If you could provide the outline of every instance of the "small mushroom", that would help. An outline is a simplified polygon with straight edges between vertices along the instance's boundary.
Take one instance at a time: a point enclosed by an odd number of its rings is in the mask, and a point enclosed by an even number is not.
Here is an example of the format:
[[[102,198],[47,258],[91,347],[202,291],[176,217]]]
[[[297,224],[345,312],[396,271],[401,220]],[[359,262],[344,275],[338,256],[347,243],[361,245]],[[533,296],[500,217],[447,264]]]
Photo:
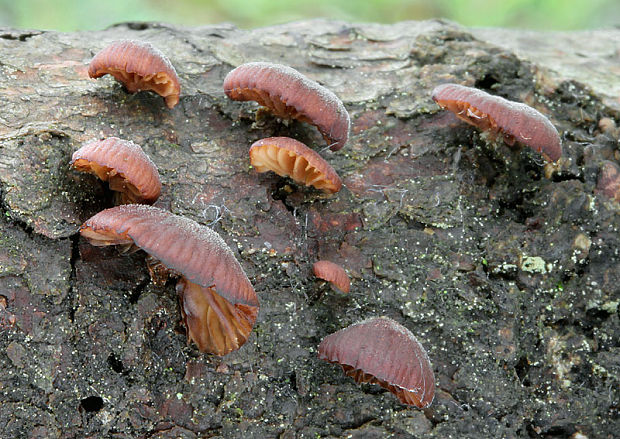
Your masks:
[[[516,142],[523,144],[542,154],[545,159],[551,162],[555,162],[560,159],[562,152],[561,140],[555,127],[545,116],[533,108],[525,104],[507,100],[501,97],[491,95],[481,90],[456,84],[449,84],[438,85],[432,92],[432,99],[440,106],[451,111],[460,119],[484,131],[490,132],[492,136],[499,134],[503,135],[504,141],[511,146]]]
[[[421,408],[427,407],[433,402],[435,391],[435,381],[428,355],[416,338],[407,328],[386,317],[378,317],[359,322],[325,337],[319,346],[318,357],[331,363],[340,364],[346,374],[354,378],[357,383],[375,383],[395,394],[401,402]]]
[[[216,232],[191,220],[151,206],[134,204],[118,206],[102,211],[85,222],[80,229],[80,234],[92,244],[98,246],[132,244],[143,250],[180,278],[177,285],[183,318],[187,327],[188,341],[193,340],[201,351],[224,355],[242,346],[247,340],[257,317],[259,305],[255,291],[239,263],[228,246]]]
[[[350,289],[350,281],[349,277],[343,268],[339,265],[333,262],[325,260],[321,260],[313,263],[313,271],[316,277],[328,281],[336,288],[345,293],[349,293]]]
[[[604,161],[600,168],[595,192],[600,193],[607,197],[616,201],[620,202],[620,167],[612,161]]]
[[[252,145],[249,151],[250,161],[253,167],[259,172],[273,171],[279,175],[291,177],[294,181],[307,186],[313,186],[328,193],[335,193],[341,189],[342,183],[335,170],[317,153],[299,141],[286,137],[273,137],[259,140]]]
[[[292,118],[315,125],[319,130],[333,151],[337,151],[344,146],[348,139],[350,127],[350,117],[342,102],[334,93],[290,67],[283,65],[261,62],[252,62],[240,66],[230,72],[225,78],[223,87],[227,96],[233,100],[246,101],[252,100],[269,109],[277,116],[283,118]]]
[[[150,43],[136,40],[124,40],[113,42],[102,50],[90,61],[88,74],[92,78],[98,78],[110,73],[115,79],[124,84],[128,92],[133,93],[145,90],[151,90],[163,97],[167,106],[172,109],[179,101],[180,83],[175,69],[167,57]]]
[[[132,142],[115,137],[111,137],[104,140],[88,142],[73,154],[71,164],[77,171],[92,173],[102,180],[108,182],[111,189],[117,191],[119,203],[126,204],[132,203],[151,204],[155,202],[161,193],[161,184],[157,167],[144,152],[140,146]]]

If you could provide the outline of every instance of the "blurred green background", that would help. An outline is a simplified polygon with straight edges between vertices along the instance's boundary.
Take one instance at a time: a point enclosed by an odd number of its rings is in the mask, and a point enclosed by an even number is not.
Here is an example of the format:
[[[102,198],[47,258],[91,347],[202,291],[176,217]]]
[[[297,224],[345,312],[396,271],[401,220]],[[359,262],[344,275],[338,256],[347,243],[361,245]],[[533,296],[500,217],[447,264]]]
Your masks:
[[[368,21],[388,23],[403,20],[417,20],[438,17],[444,17],[467,26],[492,26],[548,30],[590,29],[620,25],[620,0],[426,0],[313,0],[309,1],[281,0],[47,0],[0,0],[0,25],[22,28],[51,29],[65,31],[102,29],[112,24],[124,21],[163,21],[190,26],[223,22],[231,22],[242,28],[250,28],[313,17],[327,17],[352,21]]]

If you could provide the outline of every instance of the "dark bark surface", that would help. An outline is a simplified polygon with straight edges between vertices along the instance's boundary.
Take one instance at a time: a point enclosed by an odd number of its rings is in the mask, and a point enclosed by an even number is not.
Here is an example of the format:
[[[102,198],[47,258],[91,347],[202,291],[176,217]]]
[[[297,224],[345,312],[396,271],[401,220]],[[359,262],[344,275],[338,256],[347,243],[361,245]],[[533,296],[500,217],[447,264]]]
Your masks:
[[[183,29],[160,24],[122,24],[100,32],[74,33],[4,30],[0,31],[0,153],[0,437],[82,438],[86,437],[361,438],[408,437],[606,438],[618,433],[620,360],[618,310],[620,298],[620,204],[595,189],[603,163],[620,161],[618,138],[620,75],[619,30],[551,34],[498,30],[471,30],[438,21],[381,25],[310,21],[248,31],[225,25]],[[187,344],[173,282],[161,287],[151,284],[143,254],[121,255],[113,248],[94,248],[75,233],[83,221],[112,202],[105,184],[69,169],[70,156],[84,141],[113,135],[139,142],[160,169],[164,190],[158,205],[215,228],[233,249],[257,291],[262,308],[251,337],[241,349],[222,358],[203,354]],[[437,378],[437,395],[431,408],[422,411],[405,407],[391,394],[373,385],[358,386],[339,369],[316,358],[316,348],[322,337],[353,322],[376,315],[390,316],[410,329],[427,349]],[[330,153],[316,128],[297,122],[284,123],[265,114],[256,117],[256,104],[227,101],[221,87],[224,75],[238,64],[258,60],[288,64],[337,93],[352,116],[351,140],[340,152]],[[433,86],[451,80],[532,105],[548,116],[563,136],[564,158],[552,172],[535,153],[490,141],[431,102]],[[148,93],[129,95],[109,77],[88,80],[87,63],[108,42],[124,38],[147,39],[169,56],[181,79],[181,102],[170,111],[159,96]],[[344,189],[331,198],[271,174],[256,174],[249,166],[247,151],[253,140],[274,135],[292,136],[319,150],[344,179]],[[341,263],[352,277],[352,290],[345,296],[312,277],[311,264],[319,258]]]

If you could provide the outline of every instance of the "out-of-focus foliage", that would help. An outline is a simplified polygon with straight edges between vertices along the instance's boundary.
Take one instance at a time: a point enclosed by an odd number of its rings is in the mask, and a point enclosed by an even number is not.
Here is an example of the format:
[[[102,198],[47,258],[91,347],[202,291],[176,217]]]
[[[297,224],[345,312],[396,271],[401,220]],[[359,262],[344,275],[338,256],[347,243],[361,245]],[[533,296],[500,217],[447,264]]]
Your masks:
[[[606,26],[620,25],[620,2],[616,0],[495,0],[316,0],[309,1],[289,0],[176,0],[172,1],[156,0],[0,0],[0,25],[25,28],[53,29],[67,31],[104,28],[114,23],[125,21],[165,21],[189,26],[221,22],[232,22],[241,27],[248,28],[313,17],[326,17],[351,21],[391,22],[442,17],[455,21],[467,26],[492,26],[564,30],[594,28]]]

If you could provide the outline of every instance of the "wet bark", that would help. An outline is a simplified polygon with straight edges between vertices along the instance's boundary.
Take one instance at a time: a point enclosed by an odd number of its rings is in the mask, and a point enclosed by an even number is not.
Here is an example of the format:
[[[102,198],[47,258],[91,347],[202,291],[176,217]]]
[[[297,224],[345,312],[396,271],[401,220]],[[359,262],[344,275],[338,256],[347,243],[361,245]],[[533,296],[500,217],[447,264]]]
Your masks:
[[[0,437],[310,437],[611,437],[618,432],[619,380],[620,204],[596,188],[602,166],[620,161],[616,121],[620,120],[620,30],[555,34],[501,30],[470,30],[440,20],[384,25],[310,21],[248,31],[224,25],[185,29],[159,24],[122,24],[100,32],[63,33],[4,29],[0,33],[0,153]],[[215,228],[234,250],[259,295],[261,310],[251,337],[241,349],[222,358],[202,354],[187,344],[173,283],[156,287],[150,281],[143,254],[121,255],[113,248],[94,248],[76,234],[80,223],[111,203],[107,186],[68,167],[71,155],[84,141],[113,135],[140,143],[159,168],[164,186],[160,206]],[[316,348],[322,337],[355,321],[377,315],[388,315],[412,330],[428,351],[438,381],[435,402],[425,411],[406,408],[380,387],[356,384],[335,367],[316,359]],[[330,153],[317,129],[299,122],[286,123],[265,115],[256,120],[256,104],[227,101],[221,87],[224,76],[236,65],[256,59],[287,64],[328,87],[340,97],[352,116],[351,140],[340,152]],[[429,93],[436,84],[451,80],[532,105],[550,118],[563,137],[564,157],[552,173],[536,153],[490,141],[434,104]],[[128,94],[109,77],[91,81],[86,74],[89,59],[110,41],[126,38],[147,39],[169,56],[182,81],[181,101],[172,111],[153,93]],[[272,174],[257,174],[249,167],[247,151],[253,140],[274,135],[292,136],[319,150],[343,178],[345,189],[329,197]],[[329,259],[343,265],[352,277],[351,293],[342,295],[313,277],[310,266],[318,259]]]

